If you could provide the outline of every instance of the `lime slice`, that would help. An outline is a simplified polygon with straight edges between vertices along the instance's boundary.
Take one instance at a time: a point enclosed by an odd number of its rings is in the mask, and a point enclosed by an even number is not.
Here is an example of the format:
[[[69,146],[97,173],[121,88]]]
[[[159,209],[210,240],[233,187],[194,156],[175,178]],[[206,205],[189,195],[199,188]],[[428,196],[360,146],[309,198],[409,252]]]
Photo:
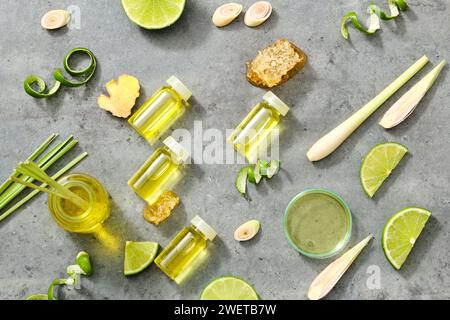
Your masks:
[[[408,151],[406,147],[398,143],[389,142],[387,143],[379,144],[372,148],[363,160],[360,170],[360,178],[362,186],[367,195],[372,198],[373,196]]]
[[[149,266],[155,258],[159,248],[159,244],[154,242],[137,242],[127,241],[125,249],[124,272],[125,276],[133,275],[139,273]]]
[[[397,269],[400,269],[408,256],[431,214],[431,212],[425,209],[413,207],[408,207],[394,214],[385,225],[382,236],[382,246],[385,254],[390,263]]]
[[[130,20],[131,20],[142,28],[151,29],[161,29],[169,26],[176,22],[180,17],[184,9],[186,0],[122,0],[122,4],[126,13]]]
[[[253,287],[243,280],[235,277],[229,276],[224,277],[220,277],[216,279],[209,283],[203,291],[200,298],[202,300],[259,300],[258,294],[256,292]]]

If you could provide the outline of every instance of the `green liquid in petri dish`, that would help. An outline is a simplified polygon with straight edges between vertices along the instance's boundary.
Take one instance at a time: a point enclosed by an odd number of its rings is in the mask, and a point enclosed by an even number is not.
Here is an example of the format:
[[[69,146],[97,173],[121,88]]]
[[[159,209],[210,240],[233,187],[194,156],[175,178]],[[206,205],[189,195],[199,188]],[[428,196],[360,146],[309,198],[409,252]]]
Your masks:
[[[346,206],[340,202],[336,196],[326,191],[317,191],[311,190],[303,193],[292,200],[286,211],[285,222],[285,229],[287,237],[296,249],[302,253],[312,257],[323,258],[331,256],[338,252],[347,242],[349,238],[351,230],[351,218],[350,213]]]

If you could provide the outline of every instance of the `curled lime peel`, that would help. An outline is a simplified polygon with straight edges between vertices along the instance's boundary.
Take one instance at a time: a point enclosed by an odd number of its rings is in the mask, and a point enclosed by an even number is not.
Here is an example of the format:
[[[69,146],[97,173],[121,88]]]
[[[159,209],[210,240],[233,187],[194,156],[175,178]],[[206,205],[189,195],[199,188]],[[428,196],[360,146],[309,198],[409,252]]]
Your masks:
[[[368,6],[368,11],[370,15],[369,21],[369,25],[367,28],[359,22],[357,14],[353,11],[348,13],[342,18],[341,23],[341,33],[344,38],[348,40],[349,36],[347,23],[350,21],[356,29],[366,34],[371,35],[377,32],[380,28],[380,19],[385,21],[394,19],[401,13],[399,12],[407,10],[408,6],[407,2],[404,0],[387,0],[390,11],[390,14],[388,14],[382,10],[376,5],[372,3]]]
[[[48,289],[47,294],[33,294],[27,297],[27,300],[56,300],[54,292],[55,287],[64,285],[74,287],[80,284],[81,277],[79,276],[83,275],[88,276],[92,274],[92,268],[90,260],[88,253],[81,251],[76,258],[76,264],[68,266],[66,271],[68,276],[67,278],[58,278],[53,280]]]
[[[56,81],[52,88],[46,91],[47,87],[45,81],[39,76],[32,74],[27,77],[24,82],[24,89],[26,93],[35,98],[47,98],[56,94],[59,90],[61,86],[72,87],[79,87],[89,82],[95,73],[97,65],[96,59],[93,53],[88,48],[74,48],[64,56],[63,67],[68,74],[73,77],[81,78],[82,80],[75,82],[68,80],[63,74],[62,70],[58,69],[54,71],[53,76]],[[78,70],[71,67],[69,61],[74,54],[82,54],[87,55],[90,61],[87,67]],[[34,90],[33,85],[36,85],[38,88]]]

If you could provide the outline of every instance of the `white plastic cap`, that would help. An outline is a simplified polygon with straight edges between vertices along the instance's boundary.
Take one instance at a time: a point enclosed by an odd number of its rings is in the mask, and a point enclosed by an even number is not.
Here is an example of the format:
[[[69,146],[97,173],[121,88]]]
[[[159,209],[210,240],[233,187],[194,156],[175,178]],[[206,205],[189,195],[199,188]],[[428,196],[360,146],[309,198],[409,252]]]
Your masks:
[[[168,136],[163,142],[171,151],[178,159],[181,163],[186,163],[190,156],[189,152],[171,136]]]
[[[191,220],[191,224],[195,226],[201,233],[203,233],[208,240],[213,241],[217,234],[215,230],[209,225],[199,216],[197,215]]]
[[[289,107],[279,98],[273,93],[273,92],[269,91],[263,96],[263,100],[267,102],[268,104],[274,108],[283,116],[284,116],[288,113],[289,109]]]
[[[166,83],[170,86],[176,91],[177,91],[184,101],[186,101],[192,96],[192,92],[176,77],[174,76],[172,76],[168,79],[167,79]]]

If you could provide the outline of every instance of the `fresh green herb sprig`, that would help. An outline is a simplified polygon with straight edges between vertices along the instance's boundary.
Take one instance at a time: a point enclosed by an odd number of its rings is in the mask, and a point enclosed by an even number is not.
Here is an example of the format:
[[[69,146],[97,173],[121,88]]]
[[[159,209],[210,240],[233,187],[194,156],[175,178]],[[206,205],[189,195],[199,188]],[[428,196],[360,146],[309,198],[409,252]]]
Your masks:
[[[61,86],[62,85],[68,87],[78,87],[83,85],[90,81],[94,74],[97,66],[96,58],[90,50],[86,48],[74,48],[65,55],[63,65],[66,72],[73,77],[78,77],[83,79],[77,83],[66,79],[63,74],[61,68],[54,71],[55,84],[47,92],[47,87],[45,81],[39,76],[32,74],[27,77],[24,82],[24,88],[25,92],[35,98],[47,98],[52,96],[57,93]],[[89,56],[90,62],[88,66],[80,70],[76,70],[70,67],[69,61],[73,54],[83,54]],[[37,89],[33,89],[33,85],[37,85]]]
[[[61,286],[65,285],[73,287],[77,286],[80,282],[80,275],[89,276],[92,274],[92,266],[90,260],[89,254],[85,251],[81,251],[76,257],[75,263],[77,264],[68,266],[66,272],[68,276],[67,278],[57,278],[52,281],[48,289],[47,294],[33,294],[27,297],[26,300],[55,300],[54,289],[57,286]]]
[[[235,183],[236,188],[242,195],[246,194],[247,181],[254,184],[259,184],[263,177],[270,179],[276,174],[278,173],[280,166],[280,161],[276,160],[272,160],[268,161],[264,160],[258,160],[255,166],[247,166],[241,169],[238,173]]]
[[[79,142],[71,136],[64,141],[58,144],[51,149],[39,159],[36,160],[50,145],[56,138],[59,134],[53,134],[43,142],[25,161],[35,161],[38,167],[43,170],[46,170],[62,157]],[[11,175],[0,187],[0,210],[6,206],[12,201],[27,187],[22,184],[14,181],[14,180],[19,179],[27,183],[31,183],[35,180],[28,176],[21,175],[16,169]],[[35,190],[19,201],[2,213],[0,213],[0,222],[6,218],[39,193],[41,190]],[[80,162],[88,155],[84,152],[71,161],[54,175],[51,178],[55,180],[70,170]],[[41,184],[40,187],[45,188],[47,184]]]
[[[357,14],[353,11],[348,13],[342,18],[341,23],[341,33],[344,38],[347,39],[349,38],[349,34],[347,24],[350,20],[355,28],[362,32],[370,35],[376,33],[380,28],[380,20],[390,20],[395,18],[401,13],[399,12],[407,10],[408,6],[407,2],[404,0],[387,0],[390,11],[390,14],[387,14],[383,11],[376,5],[372,3],[368,6],[368,11],[370,15],[370,20],[368,28],[364,27],[359,21]]]

